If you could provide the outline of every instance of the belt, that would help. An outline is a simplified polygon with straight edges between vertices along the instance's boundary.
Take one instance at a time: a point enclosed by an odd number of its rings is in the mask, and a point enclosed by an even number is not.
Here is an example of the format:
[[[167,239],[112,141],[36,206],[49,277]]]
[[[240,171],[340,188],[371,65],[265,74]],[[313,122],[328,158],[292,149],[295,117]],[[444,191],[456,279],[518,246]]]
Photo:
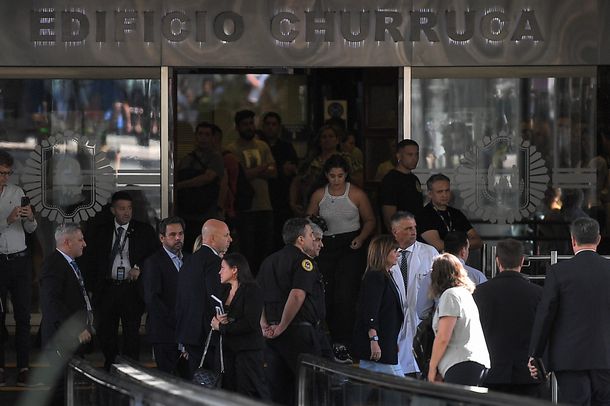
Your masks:
[[[321,321],[319,320],[314,323],[313,323],[306,321],[294,322],[290,324],[293,326],[304,326],[316,328],[320,327]]]
[[[107,283],[113,286],[120,286],[124,284],[126,284],[130,282],[129,280],[122,280],[110,279],[106,279],[106,283]]]
[[[9,261],[13,260],[17,258],[26,257],[29,253],[27,249],[22,251],[14,253],[8,254],[0,254],[0,260]]]

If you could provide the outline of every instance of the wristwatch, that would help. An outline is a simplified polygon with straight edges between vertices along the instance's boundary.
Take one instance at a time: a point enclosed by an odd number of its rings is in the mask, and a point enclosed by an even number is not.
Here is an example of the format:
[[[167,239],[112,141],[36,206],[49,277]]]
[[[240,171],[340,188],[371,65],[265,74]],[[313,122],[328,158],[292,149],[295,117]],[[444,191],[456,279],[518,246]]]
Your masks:
[[[371,341],[379,341],[379,337],[377,335],[373,335],[375,336],[369,337],[370,342]]]

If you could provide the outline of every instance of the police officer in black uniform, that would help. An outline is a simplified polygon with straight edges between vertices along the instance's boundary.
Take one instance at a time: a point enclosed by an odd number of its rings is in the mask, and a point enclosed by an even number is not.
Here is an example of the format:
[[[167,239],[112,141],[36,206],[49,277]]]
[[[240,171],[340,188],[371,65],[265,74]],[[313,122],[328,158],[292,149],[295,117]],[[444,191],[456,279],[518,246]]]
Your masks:
[[[283,229],[283,239],[286,246],[265,259],[261,266],[257,280],[262,289],[264,297],[264,307],[261,325],[264,335],[267,339],[267,347],[265,352],[267,380],[269,385],[273,403],[294,405],[295,382],[298,356],[301,352],[321,356],[324,333],[321,327],[325,316],[324,292],[321,275],[308,253],[316,250],[314,234],[309,221],[304,218],[293,218],[285,222]]]

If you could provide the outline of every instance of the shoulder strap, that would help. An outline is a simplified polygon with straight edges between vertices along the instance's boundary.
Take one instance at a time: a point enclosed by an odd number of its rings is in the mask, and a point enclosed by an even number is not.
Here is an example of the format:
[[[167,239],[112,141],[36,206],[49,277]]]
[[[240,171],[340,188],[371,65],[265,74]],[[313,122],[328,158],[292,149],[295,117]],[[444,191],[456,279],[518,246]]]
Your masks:
[[[210,333],[208,334],[204,348],[204,351],[198,368],[202,368],[208,349],[211,339],[214,330],[210,329]],[[223,375],[224,371],[224,367],[223,348],[223,338],[221,333],[219,340],[220,348],[220,354],[221,372]]]

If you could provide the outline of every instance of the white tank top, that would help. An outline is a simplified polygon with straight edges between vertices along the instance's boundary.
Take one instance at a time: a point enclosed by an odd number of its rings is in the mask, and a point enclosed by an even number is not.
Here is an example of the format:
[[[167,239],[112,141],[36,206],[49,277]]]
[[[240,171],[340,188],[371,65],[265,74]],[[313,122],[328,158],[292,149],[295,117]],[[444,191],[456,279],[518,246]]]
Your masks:
[[[340,196],[333,196],[329,194],[328,185],[325,186],[324,196],[319,204],[319,215],[324,218],[329,229],[323,235],[332,235],[353,232],[360,229],[360,218],[358,208],[349,198],[350,183],[347,181],[345,193]]]

